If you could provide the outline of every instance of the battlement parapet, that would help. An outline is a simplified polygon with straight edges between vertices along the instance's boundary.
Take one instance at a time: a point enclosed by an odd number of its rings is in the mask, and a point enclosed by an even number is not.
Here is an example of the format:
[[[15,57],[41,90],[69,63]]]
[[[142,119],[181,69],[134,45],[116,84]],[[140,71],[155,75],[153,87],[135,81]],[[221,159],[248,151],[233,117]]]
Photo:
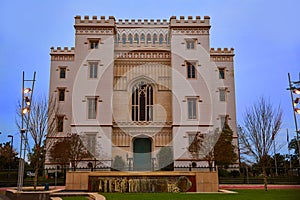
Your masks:
[[[210,55],[211,61],[216,62],[233,62],[234,56],[235,55],[234,52],[234,48],[229,48],[231,49],[226,48],[222,49],[223,48],[216,48],[218,49],[211,48],[210,51]]]
[[[169,25],[169,21],[168,23],[167,19],[162,19],[164,20],[159,19],[153,20],[155,19],[149,19],[151,20],[146,19],[142,20],[143,19],[136,19],[138,20],[133,19],[129,20],[130,19],[124,19],[126,20],[119,19],[117,23],[119,25]]]
[[[105,16],[100,16],[100,18],[99,18],[96,16],[92,16],[92,18],[91,18],[88,16],[84,16],[82,20],[81,16],[75,16],[75,27],[78,26],[88,26],[86,25],[93,26],[115,26],[115,17],[111,16],[110,15],[107,19]]]
[[[228,54],[234,55],[234,48],[229,48],[231,49],[226,48],[222,49],[223,48],[216,48],[218,49],[211,48],[210,50],[210,54],[213,55],[230,55]]]
[[[75,52],[75,48],[73,47],[70,48],[66,47],[62,47],[64,48],[58,47],[56,48],[54,47],[49,48],[51,49],[51,54],[74,54]]]
[[[204,19],[201,19],[200,16],[196,16],[194,20],[192,16],[188,16],[187,19],[183,16],[180,16],[179,20],[178,18],[177,20],[176,16],[172,16],[171,18],[170,16],[170,27],[201,27],[205,26],[210,27],[210,17],[208,16],[204,16]]]

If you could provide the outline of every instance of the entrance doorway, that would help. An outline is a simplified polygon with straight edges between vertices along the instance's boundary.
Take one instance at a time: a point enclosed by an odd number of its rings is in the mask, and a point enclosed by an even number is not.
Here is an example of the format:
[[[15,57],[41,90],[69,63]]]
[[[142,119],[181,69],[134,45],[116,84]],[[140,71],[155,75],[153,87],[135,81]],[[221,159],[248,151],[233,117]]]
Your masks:
[[[134,155],[133,166],[133,170],[136,171],[150,171],[151,169],[151,143],[152,145],[151,139],[147,138],[136,138],[133,143],[133,151]]]

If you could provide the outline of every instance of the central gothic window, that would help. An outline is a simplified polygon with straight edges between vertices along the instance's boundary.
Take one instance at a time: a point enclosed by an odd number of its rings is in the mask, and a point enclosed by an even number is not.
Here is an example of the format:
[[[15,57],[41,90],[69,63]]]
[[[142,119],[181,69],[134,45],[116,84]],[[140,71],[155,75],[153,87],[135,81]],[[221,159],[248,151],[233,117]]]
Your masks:
[[[145,82],[146,81],[140,81],[140,82],[133,86],[132,89],[132,121],[153,121],[153,88],[150,84]]]

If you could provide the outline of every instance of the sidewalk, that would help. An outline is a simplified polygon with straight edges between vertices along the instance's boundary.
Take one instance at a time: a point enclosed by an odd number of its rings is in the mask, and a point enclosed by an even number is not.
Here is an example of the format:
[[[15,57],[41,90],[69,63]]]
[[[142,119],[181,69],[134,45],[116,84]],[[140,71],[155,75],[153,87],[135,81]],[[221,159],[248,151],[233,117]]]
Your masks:
[[[88,192],[68,191],[67,192],[63,191],[65,188],[65,186],[55,186],[57,187],[51,186],[47,192],[50,192],[50,199],[55,200],[61,200],[60,196],[61,197],[66,196],[88,196],[96,200],[105,200],[105,197],[97,193]],[[4,192],[7,190],[14,190],[17,188],[15,187],[8,187],[4,188],[0,188],[0,192],[3,194],[0,194],[0,200],[9,200],[9,198],[4,195]],[[24,190],[28,189],[32,189],[34,187],[23,187]],[[37,187],[42,190],[45,187]]]

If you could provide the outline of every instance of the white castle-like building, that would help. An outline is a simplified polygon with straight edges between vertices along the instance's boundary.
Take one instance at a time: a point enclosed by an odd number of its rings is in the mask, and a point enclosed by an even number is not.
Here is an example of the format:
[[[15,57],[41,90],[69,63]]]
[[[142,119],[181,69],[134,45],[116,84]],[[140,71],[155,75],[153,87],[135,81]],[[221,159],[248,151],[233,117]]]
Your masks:
[[[162,147],[169,146],[172,150],[174,167],[188,166],[193,162],[198,166],[205,166],[207,162],[202,159],[197,159],[187,150],[196,134],[201,134],[205,139],[219,131],[226,120],[233,131],[233,142],[237,147],[235,95],[234,76],[234,49],[210,48],[210,19],[207,15],[202,19],[198,16],[185,18],[181,16],[179,19],[173,16],[168,20],[117,20],[113,17],[103,17],[75,16],[75,47],[51,48],[50,86],[49,97],[55,96],[60,109],[56,117],[57,124],[55,138],[64,137],[69,133],[78,133],[93,157],[91,161],[87,160],[79,165],[86,166],[89,161],[95,166],[106,166],[110,168],[115,157],[119,156],[125,161],[126,169],[140,171],[155,170],[159,168],[158,153]],[[48,160],[45,165],[49,167],[55,165]]]

